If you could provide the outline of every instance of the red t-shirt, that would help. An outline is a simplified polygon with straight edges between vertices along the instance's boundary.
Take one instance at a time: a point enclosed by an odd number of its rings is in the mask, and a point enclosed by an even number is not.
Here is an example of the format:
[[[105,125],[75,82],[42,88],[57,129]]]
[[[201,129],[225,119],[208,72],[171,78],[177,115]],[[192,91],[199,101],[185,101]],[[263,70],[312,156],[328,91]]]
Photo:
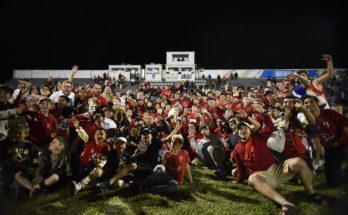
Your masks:
[[[57,121],[50,113],[47,117],[42,114],[43,113],[37,112],[28,111],[23,114],[26,118],[26,122],[27,121],[30,128],[30,131],[29,140],[37,144],[43,145],[48,144],[51,140],[51,133],[55,132],[57,127]]]
[[[171,151],[168,151],[165,155],[166,167],[169,173],[177,180],[179,184],[182,184],[184,180],[184,174],[186,166],[186,164],[190,162],[190,159],[187,151],[183,150],[179,150],[181,151],[176,155]]]
[[[235,158],[238,171],[238,181],[241,181],[243,175],[247,174],[252,175],[254,172],[267,170],[274,162],[275,164],[275,159],[268,148],[267,144],[267,140],[270,136],[274,130],[274,126],[271,120],[266,115],[263,127],[258,130],[257,133],[251,134],[253,139],[253,152],[252,157],[249,161],[244,160],[244,155],[246,146],[246,142],[239,140],[234,149],[234,158]]]
[[[161,92],[162,95],[167,95],[167,98],[171,98],[172,96],[172,91],[169,89],[162,89]]]

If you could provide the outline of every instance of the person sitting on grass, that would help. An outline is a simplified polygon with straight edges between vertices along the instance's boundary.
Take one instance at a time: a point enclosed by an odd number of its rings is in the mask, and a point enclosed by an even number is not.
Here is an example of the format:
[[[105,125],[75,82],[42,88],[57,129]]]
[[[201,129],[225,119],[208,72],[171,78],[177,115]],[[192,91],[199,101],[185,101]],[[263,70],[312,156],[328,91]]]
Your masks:
[[[152,174],[136,184],[138,191],[146,192],[147,191],[155,193],[173,192],[177,190],[177,186],[184,183],[184,175],[186,171],[188,178],[189,182],[193,183],[191,171],[190,166],[190,160],[189,155],[187,151],[181,149],[183,145],[184,140],[182,135],[173,135],[171,142],[169,146],[170,150],[165,153],[161,164],[156,166]]]
[[[4,161],[3,170],[4,174],[3,176],[5,184],[3,185],[8,186],[13,181],[14,177],[17,178],[21,177],[22,175],[33,178],[35,171],[38,166],[38,156],[41,151],[42,150],[29,141],[25,140],[29,135],[29,129],[26,125],[22,124],[18,124],[14,132],[13,140],[10,140],[6,148],[5,163]],[[15,183],[16,196],[19,197],[21,189],[21,186],[17,186],[19,183]],[[30,186],[26,186],[27,189],[30,190],[32,186],[30,183]]]
[[[261,123],[244,113],[240,116],[243,121],[238,126],[240,139],[234,150],[234,156],[236,161],[237,171],[233,171],[237,178],[237,182],[241,184],[248,174],[248,183],[260,193],[274,201],[282,207],[280,214],[294,214],[297,210],[295,204],[288,201],[280,194],[275,189],[280,185],[288,181],[296,175],[298,175],[309,196],[316,198],[317,195],[313,189],[311,171],[306,163],[303,159],[298,157],[290,158],[284,161],[280,161],[277,163],[267,146],[267,140],[274,130],[274,126],[269,116],[264,115],[263,126],[261,126]]]
[[[152,171],[158,162],[159,152],[162,146],[162,141],[152,137],[151,131],[148,127],[144,127],[142,131],[142,137],[135,152],[131,157],[132,162],[124,168],[120,169],[116,175],[115,175],[109,180],[99,185],[102,191],[105,187],[109,188],[113,186],[116,181],[119,186],[120,179],[134,172],[134,180],[141,180],[146,177],[152,174]]]
[[[121,188],[124,183],[125,182],[121,179],[126,176],[131,172],[134,171],[134,164],[130,162],[130,155],[126,152],[127,140],[125,137],[118,137],[109,145],[107,155],[108,159],[106,164],[103,169],[103,178],[107,180],[96,185],[102,191],[106,191],[114,187],[117,188]]]
[[[89,135],[86,132],[80,125],[78,120],[74,120],[74,125],[79,136],[85,143],[85,148],[80,157],[81,159],[83,171],[87,173],[87,176],[85,177],[79,182],[72,181],[70,188],[70,194],[75,195],[79,191],[87,188],[93,184],[98,179],[102,176],[103,172],[103,168],[107,161],[107,155],[108,145],[106,141],[107,135],[105,129],[101,128],[97,128],[94,135],[94,139],[89,139]]]
[[[225,150],[227,146],[226,140],[221,139],[218,135],[214,134],[210,134],[209,127],[206,125],[200,127],[200,132],[204,137],[196,144],[191,144],[191,147],[196,150],[197,154],[202,160],[204,163],[204,165],[210,168],[216,169],[215,174],[219,179],[225,178],[227,174],[227,169],[226,164],[227,154]]]
[[[67,151],[65,151],[65,147],[66,143],[62,136],[57,136],[49,143],[49,153],[41,155],[39,159],[39,165],[36,171],[36,173],[31,186],[31,182],[21,174],[16,174],[16,178],[17,182],[27,188],[31,187],[30,197],[33,198],[42,191],[44,191],[58,183],[65,183],[72,174],[70,163],[70,158]]]

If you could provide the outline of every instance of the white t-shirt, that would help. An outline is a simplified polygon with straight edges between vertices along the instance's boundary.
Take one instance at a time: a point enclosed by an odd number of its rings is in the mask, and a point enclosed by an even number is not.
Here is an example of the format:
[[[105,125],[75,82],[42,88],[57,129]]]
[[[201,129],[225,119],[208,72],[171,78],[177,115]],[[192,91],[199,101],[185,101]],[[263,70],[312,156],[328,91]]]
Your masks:
[[[63,95],[66,95],[64,94],[63,93],[61,89],[60,91],[59,91],[52,93],[50,97],[48,98],[50,99],[54,102],[56,103],[57,102],[59,97]],[[74,92],[70,92],[70,95],[69,93],[68,97],[70,100],[68,105],[71,107],[75,106],[74,105],[75,99],[75,94]]]

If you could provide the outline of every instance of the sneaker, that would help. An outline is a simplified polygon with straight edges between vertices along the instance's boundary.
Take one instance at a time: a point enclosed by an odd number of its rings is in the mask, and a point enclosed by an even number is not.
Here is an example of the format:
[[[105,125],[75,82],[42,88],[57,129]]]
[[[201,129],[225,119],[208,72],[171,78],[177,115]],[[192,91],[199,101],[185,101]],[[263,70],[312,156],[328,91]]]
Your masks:
[[[123,180],[118,180],[116,183],[116,188],[122,188],[125,183]]]
[[[109,180],[106,180],[106,181],[99,183],[96,185],[98,187],[101,192],[105,192],[112,188],[112,185],[111,185]]]
[[[281,215],[288,215],[297,214],[298,210],[298,209],[294,204],[287,202],[283,203],[282,204],[282,208],[280,213],[278,214]]]
[[[225,178],[227,174],[224,170],[220,169],[219,169],[215,171],[215,175],[219,178]]]
[[[196,158],[195,160],[194,158],[191,162],[191,165],[197,166],[199,164],[199,160]]]
[[[79,190],[80,190],[79,185],[79,184],[74,181],[72,181],[69,186],[70,197],[71,196],[72,196],[76,195]]]

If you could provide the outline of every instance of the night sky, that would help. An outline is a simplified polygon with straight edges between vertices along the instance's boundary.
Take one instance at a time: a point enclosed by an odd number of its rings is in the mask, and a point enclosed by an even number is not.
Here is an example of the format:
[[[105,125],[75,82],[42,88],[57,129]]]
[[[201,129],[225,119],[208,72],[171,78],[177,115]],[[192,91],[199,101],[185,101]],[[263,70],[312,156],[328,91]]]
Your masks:
[[[314,68],[326,66],[320,60],[321,54],[328,53],[333,55],[335,67],[348,67],[348,62],[345,57],[348,51],[347,10],[342,3],[311,1],[296,1],[267,4],[262,1],[211,1],[187,1],[176,0],[156,3],[152,1],[126,1],[118,4],[88,3],[53,4],[49,1],[19,3],[15,1],[2,6],[1,14],[2,66],[2,81],[12,76],[12,69],[67,69],[77,63],[81,69],[107,69],[109,64],[147,64],[152,62],[165,64],[165,51],[195,51],[197,67],[208,69],[301,68]]]

